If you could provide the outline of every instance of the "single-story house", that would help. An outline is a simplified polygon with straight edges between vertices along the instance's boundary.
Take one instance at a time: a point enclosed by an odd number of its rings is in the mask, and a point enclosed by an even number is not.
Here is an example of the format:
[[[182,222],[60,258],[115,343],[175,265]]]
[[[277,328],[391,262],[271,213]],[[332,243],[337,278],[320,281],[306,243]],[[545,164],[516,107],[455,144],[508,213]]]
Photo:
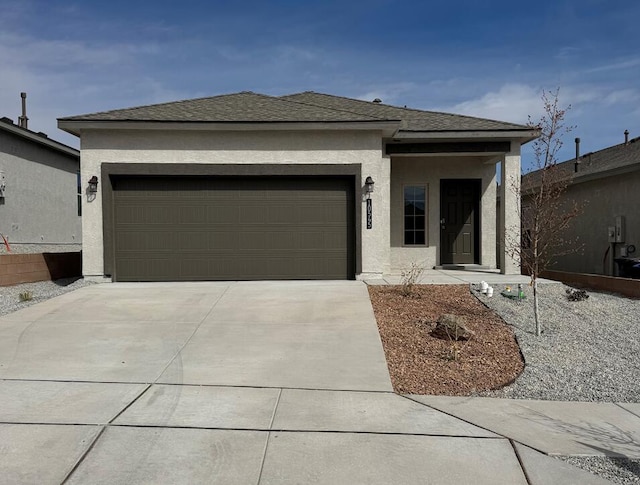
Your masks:
[[[505,239],[496,229],[496,164],[502,164],[502,178],[520,176],[520,147],[538,134],[527,126],[445,113],[424,111],[312,92],[280,96],[240,93],[61,118],[58,127],[81,138],[81,180],[97,191],[83,210],[83,265],[85,276],[122,281],[291,279],[365,279],[398,272],[415,262],[425,267],[460,265],[501,269],[503,273],[520,274],[519,262],[503,251],[496,262],[496,241]],[[518,232],[521,225],[518,216],[503,210],[504,226]],[[502,194],[508,208],[515,202],[509,190]]]
[[[45,134],[14,124],[10,118],[4,117],[0,119],[0,233],[8,240],[9,245],[58,246],[63,249],[77,250],[82,241],[81,214],[81,200],[79,192],[80,151],[51,139]]]
[[[562,196],[561,202],[571,203],[575,201],[581,209],[580,214],[572,221],[570,226],[563,234],[563,239],[576,246],[578,251],[556,257],[549,270],[604,275],[616,275],[618,269],[614,260],[625,257],[640,258],[640,212],[637,207],[640,201],[640,137],[629,140],[627,130],[624,135],[624,142],[595,152],[585,154],[559,163],[558,168],[569,177],[570,181]],[[523,176],[522,181],[523,193],[529,187],[536,187],[539,179],[539,171],[533,171]]]

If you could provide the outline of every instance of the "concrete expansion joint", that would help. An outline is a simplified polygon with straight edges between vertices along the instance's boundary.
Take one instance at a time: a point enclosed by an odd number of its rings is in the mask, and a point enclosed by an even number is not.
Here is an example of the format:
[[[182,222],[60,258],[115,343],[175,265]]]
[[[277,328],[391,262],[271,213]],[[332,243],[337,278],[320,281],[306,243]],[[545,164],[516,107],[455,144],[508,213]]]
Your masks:
[[[619,408],[631,414],[636,417],[640,418],[640,414],[636,413],[633,411],[622,406],[621,403],[615,402],[617,403],[612,403],[615,405]]]
[[[406,395],[399,395],[399,396],[411,401],[419,404],[435,411],[446,415],[466,423],[470,425],[484,430],[491,433],[502,436],[494,431],[490,429],[474,423],[463,418],[459,417],[447,412],[428,405],[412,398]]]
[[[374,431],[341,430],[297,429],[286,429],[269,427],[265,428],[231,427],[209,426],[177,425],[149,424],[103,423],[71,422],[62,423],[58,422],[14,422],[0,421],[0,425],[14,425],[61,426],[88,426],[101,427],[101,433],[108,428],[128,428],[165,429],[205,430],[216,431],[256,432],[271,433],[287,433],[296,434],[300,433],[309,434],[335,434],[381,436],[411,436],[428,437],[461,438],[473,440],[502,440],[509,439],[501,436],[471,436],[463,434],[431,433],[392,432]]]
[[[70,478],[80,465],[94,448],[96,444],[106,429],[106,426],[102,426],[100,430],[96,435],[91,443],[87,448],[84,453],[83,452],[74,465],[65,477],[61,482],[61,485],[66,484]]]
[[[152,384],[149,383],[145,388],[138,393],[136,397],[129,402],[123,409],[110,419],[107,425],[112,425],[115,420],[125,412],[137,401],[151,388]]]
[[[534,485],[531,480],[528,473],[527,474],[526,468],[524,465],[522,458],[513,440],[509,439],[509,442],[513,450],[520,467],[526,480],[528,485]]]

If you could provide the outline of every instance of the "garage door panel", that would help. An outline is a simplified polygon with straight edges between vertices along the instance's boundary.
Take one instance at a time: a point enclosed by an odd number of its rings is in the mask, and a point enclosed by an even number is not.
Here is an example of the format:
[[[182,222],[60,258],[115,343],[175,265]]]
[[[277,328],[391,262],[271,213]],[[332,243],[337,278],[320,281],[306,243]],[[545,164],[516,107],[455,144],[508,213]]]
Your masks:
[[[191,224],[206,225],[208,220],[207,215],[207,210],[206,206],[190,204],[189,205],[179,206],[179,218],[177,218],[175,222],[176,224],[187,225]]]
[[[207,232],[185,231],[178,233],[178,244],[176,249],[180,251],[208,251],[210,242]]]
[[[208,249],[213,250],[227,250],[232,251],[237,249],[239,245],[238,240],[238,233],[230,230],[226,230],[223,228],[219,228],[214,232],[207,233],[208,243]]]
[[[342,279],[354,277],[354,202],[352,178],[233,178],[142,177],[114,180],[115,280],[122,281],[208,280],[248,279]]]
[[[289,225],[293,221],[299,220],[298,209],[295,204],[283,205],[285,204],[280,204],[268,207],[266,221],[269,224],[280,224]]]
[[[123,230],[116,234],[115,241],[121,255],[126,256],[131,253],[135,253],[141,256],[148,252],[165,252],[169,253],[177,247],[179,243],[179,234],[155,230],[140,231],[134,229]]]
[[[267,221],[267,208],[261,205],[244,205],[239,207],[239,216],[238,220],[239,224],[265,224]]]
[[[238,240],[238,248],[240,251],[245,250],[262,250],[266,245],[267,237],[266,239],[266,234],[261,231],[255,230],[250,230],[252,231],[240,232]]]
[[[333,232],[324,233],[324,249],[331,249],[343,251],[347,249],[348,245],[348,240],[347,235],[341,232],[331,233]]]
[[[236,224],[239,222],[239,207],[226,199],[223,203],[216,202],[216,206],[208,205],[206,206],[207,216],[207,224],[231,223]]]
[[[116,207],[115,214],[116,219],[122,224],[140,224],[144,222],[144,207],[126,206],[120,206]]]
[[[299,247],[298,242],[298,238],[296,234],[289,232],[284,232],[270,231],[266,237],[269,242],[269,246],[277,248],[281,250],[294,250]]]

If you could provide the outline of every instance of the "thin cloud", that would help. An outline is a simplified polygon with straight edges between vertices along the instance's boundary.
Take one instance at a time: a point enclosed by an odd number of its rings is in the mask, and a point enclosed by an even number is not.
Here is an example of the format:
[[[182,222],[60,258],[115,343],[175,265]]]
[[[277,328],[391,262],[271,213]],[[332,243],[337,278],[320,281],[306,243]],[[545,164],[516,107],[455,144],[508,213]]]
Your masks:
[[[530,114],[534,119],[543,114],[540,98],[540,89],[522,84],[505,84],[496,91],[489,92],[478,98],[461,102],[451,106],[443,108],[442,110],[472,116],[495,119],[525,124]]]
[[[621,70],[628,69],[640,66],[640,58],[627,59],[629,60],[620,61],[615,63],[607,64],[588,69],[583,72],[587,73],[595,73],[606,72],[616,70]]]
[[[623,89],[610,92],[603,99],[603,103],[606,105],[612,105],[620,103],[628,103],[637,102],[640,98],[640,92],[635,89]]]
[[[490,91],[477,98],[460,102],[451,106],[445,107],[444,110],[467,115],[522,123],[526,123],[530,116],[535,121],[545,114],[541,100],[542,88],[524,84],[516,84],[508,83],[503,85],[496,91]],[[559,91],[559,102],[562,107],[570,107],[574,110],[585,106],[602,103],[612,104],[623,101],[624,97],[630,95],[629,90],[607,94],[601,87],[584,85],[561,87]],[[549,90],[554,88],[544,88]]]
[[[379,99],[386,104],[399,104],[406,94],[416,91],[418,86],[414,83],[410,82],[402,82],[398,83],[392,83],[378,86],[374,86],[364,93],[354,95],[354,98],[365,101],[372,101],[375,99]],[[417,106],[408,106],[414,108]]]
[[[155,54],[160,52],[159,48],[152,44],[124,44],[102,45],[85,42],[44,39],[35,39],[27,36],[8,33],[0,33],[0,62],[5,65],[16,65],[29,66],[40,69],[45,68],[52,68],[61,69],[76,65],[117,65],[131,61],[139,54]]]

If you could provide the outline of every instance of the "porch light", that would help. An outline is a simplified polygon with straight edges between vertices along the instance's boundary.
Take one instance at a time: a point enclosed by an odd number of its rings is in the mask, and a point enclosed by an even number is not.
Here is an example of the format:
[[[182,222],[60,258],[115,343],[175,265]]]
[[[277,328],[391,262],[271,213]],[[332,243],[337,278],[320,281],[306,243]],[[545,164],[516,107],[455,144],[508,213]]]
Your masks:
[[[365,191],[368,197],[374,190],[374,182],[371,176],[368,176],[365,181]]]
[[[89,187],[88,188],[89,193],[97,193],[98,181],[98,177],[94,175],[89,179],[88,183]]]

